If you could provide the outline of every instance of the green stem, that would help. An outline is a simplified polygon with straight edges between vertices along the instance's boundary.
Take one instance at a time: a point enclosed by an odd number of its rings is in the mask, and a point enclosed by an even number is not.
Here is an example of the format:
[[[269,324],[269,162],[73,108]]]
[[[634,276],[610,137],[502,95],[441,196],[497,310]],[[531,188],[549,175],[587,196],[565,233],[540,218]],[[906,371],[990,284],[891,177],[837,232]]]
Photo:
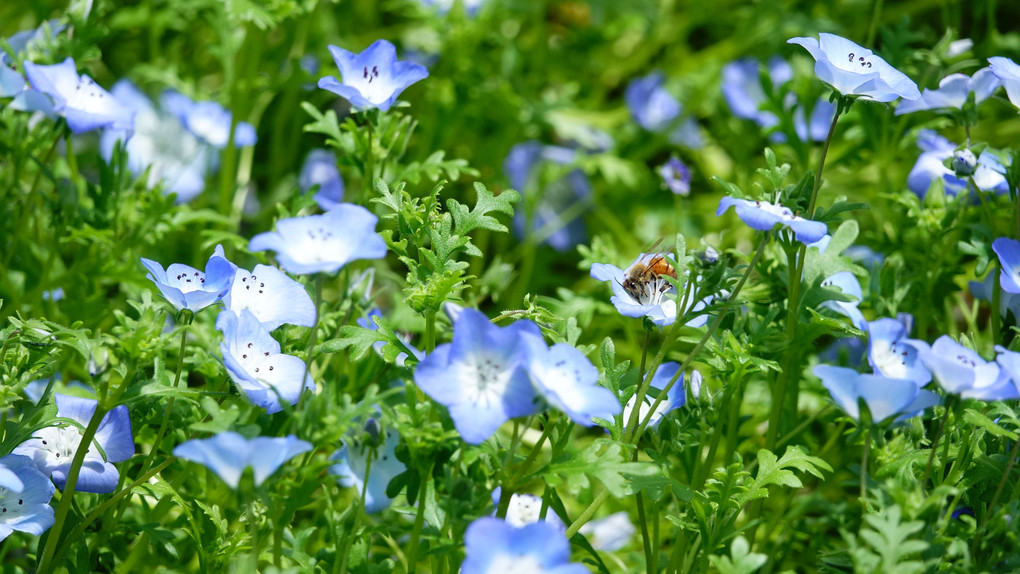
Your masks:
[[[824,143],[819,162],[819,168],[815,180],[807,211],[809,218],[813,217],[818,194],[821,184],[823,171],[827,154],[840,114],[843,109],[843,103],[840,102],[829,129]]]
[[[553,425],[547,420],[544,426],[543,433],[533,446],[527,457],[510,481],[511,484],[516,484],[524,477],[527,470],[531,465],[540,453],[545,442],[548,438],[552,429]]]
[[[1002,293],[1001,284],[999,279],[1001,272],[1001,264],[996,257],[992,272],[995,278],[992,287],[992,300],[991,304],[992,308],[991,317],[992,334],[994,344],[998,345],[1002,345],[1002,332],[1001,323],[1002,319],[1001,310],[1001,301]]]
[[[640,421],[641,406],[644,404],[644,400],[653,377],[651,376],[646,377],[646,372],[645,370],[649,344],[650,344],[651,332],[646,330],[646,335],[643,346],[638,378],[642,382],[635,394],[635,399],[634,406],[625,427],[633,432],[637,428]],[[625,440],[629,440],[633,438],[633,434],[628,438],[625,432]]]
[[[787,314],[785,327],[786,347],[782,359],[781,370],[777,378],[770,413],[765,445],[766,449],[773,450],[778,437],[779,427],[788,387],[793,374],[796,356],[802,351],[794,346],[798,321],[802,268],[802,264],[806,254],[806,246],[787,249],[788,259],[787,263],[789,288]]]
[[[872,16],[866,41],[864,45],[867,46],[873,46],[883,6],[883,0],[875,0]]]
[[[865,442],[862,457],[860,475],[860,498],[863,505],[867,490],[867,475],[868,461],[871,442],[871,428],[865,430]]]
[[[974,556],[980,549],[980,544],[991,516],[995,513],[995,508],[1003,491],[1016,460],[1020,446],[1020,437],[1013,444],[1006,468],[993,496],[990,503],[982,517],[971,551]]]
[[[362,198],[352,198],[352,202],[357,203],[357,199],[363,199],[366,203],[371,196],[375,178],[374,128],[372,119],[366,114],[367,147],[364,167],[365,171],[362,183]]]
[[[252,555],[252,563],[253,571],[258,571],[259,553],[259,533],[254,506],[254,496],[247,496],[246,509],[249,525]]]
[[[72,503],[74,491],[85,456],[102,420],[108,411],[104,404],[100,401],[97,405],[92,417],[87,426],[77,447],[68,472],[66,481],[55,516],[55,521],[49,532],[48,538],[39,565],[38,572],[45,574],[53,571],[55,565],[53,558],[57,549],[57,544]]]
[[[432,468],[429,464],[428,470],[422,478],[418,500],[418,506],[407,553],[407,568],[408,574],[412,574],[416,571],[417,565],[417,558],[419,550],[420,539],[424,524],[424,512],[426,504],[426,499],[428,491],[428,484],[431,476]]]
[[[942,418],[938,429],[930,450],[930,454],[927,462],[925,471],[921,482],[922,488],[926,485],[931,473],[934,457],[950,414],[951,408],[954,402],[955,395],[948,395],[944,409],[944,414]]]
[[[648,530],[648,519],[647,521],[644,505],[644,498],[643,494],[640,490],[636,496],[637,508],[640,528],[642,535],[642,543],[646,564],[646,570],[647,574],[654,574],[657,570],[653,562],[651,542],[650,536]]]
[[[172,395],[169,399],[158,431],[152,447],[141,468],[145,469],[149,467],[156,452],[163,439],[168,426],[169,419],[173,408],[176,395]],[[179,354],[175,378],[172,388],[177,390],[183,368],[186,346],[189,322],[182,327],[181,339],[179,349]]]
[[[567,529],[565,533],[567,539],[571,538],[578,532],[579,528],[589,521],[597,510],[609,497],[610,493],[605,489],[600,492],[585,509],[578,516],[570,525]]]

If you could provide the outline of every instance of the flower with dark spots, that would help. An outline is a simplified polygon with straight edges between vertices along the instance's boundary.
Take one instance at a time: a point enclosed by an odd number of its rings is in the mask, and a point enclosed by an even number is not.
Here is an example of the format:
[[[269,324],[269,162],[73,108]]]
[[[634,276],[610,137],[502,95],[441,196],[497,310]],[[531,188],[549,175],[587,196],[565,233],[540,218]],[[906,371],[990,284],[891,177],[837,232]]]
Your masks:
[[[17,454],[11,454],[0,458],[0,542],[16,531],[24,532],[39,536],[54,524],[54,510],[49,503],[55,491],[54,484],[38,468],[30,457]]]
[[[922,341],[912,341],[911,344],[917,348],[921,360],[937,382],[946,392],[968,398],[990,401],[1020,398],[1020,393],[1008,374],[1001,369],[999,364],[985,360],[974,351],[965,347],[947,335],[942,335],[930,346]]]
[[[305,287],[275,267],[259,264],[251,271],[239,268],[235,272],[230,291],[223,298],[225,308],[239,315],[245,309],[249,310],[267,330],[271,331],[284,324],[311,327],[315,324],[316,310],[313,302]]]
[[[844,96],[852,96],[882,102],[888,102],[901,98],[912,100],[920,98],[921,94],[915,82],[871,51],[845,38],[833,34],[821,33],[818,39],[807,37],[797,37],[790,39],[787,43],[800,45],[806,49],[816,61],[814,70],[819,79]]]
[[[67,58],[62,63],[51,65],[39,65],[25,61],[25,75],[32,89],[49,96],[53,103],[53,112],[63,116],[72,132],[81,133],[104,127],[111,127],[116,129],[129,131],[133,129],[134,119],[134,112],[99,85],[87,75],[78,75],[73,58]]]
[[[149,272],[146,277],[154,283],[166,299],[178,310],[186,309],[196,312],[222,299],[230,290],[235,273],[236,266],[225,258],[222,246],[217,245],[203,272],[184,264],[173,263],[164,270],[161,264],[141,257],[141,262]]]
[[[380,39],[375,42],[362,52],[356,54],[330,44],[329,50],[341,74],[341,81],[330,75],[319,79],[318,87],[334,93],[348,100],[355,109],[362,110],[377,108],[382,111],[387,111],[404,89],[428,76],[428,70],[420,64],[397,60],[395,46],[388,41]]]
[[[806,244],[815,243],[827,234],[827,227],[824,223],[811,220],[795,215],[790,209],[780,204],[734,198],[729,196],[721,198],[716,215],[721,216],[731,207],[735,207],[738,217],[751,228],[762,231],[770,231],[778,224],[793,231],[796,239]]]

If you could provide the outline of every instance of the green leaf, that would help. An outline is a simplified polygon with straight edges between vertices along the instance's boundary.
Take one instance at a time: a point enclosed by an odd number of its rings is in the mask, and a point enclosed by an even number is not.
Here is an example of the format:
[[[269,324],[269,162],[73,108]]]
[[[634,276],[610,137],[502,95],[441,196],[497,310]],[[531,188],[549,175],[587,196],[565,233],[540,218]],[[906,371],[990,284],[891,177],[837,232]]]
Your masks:
[[[517,192],[511,189],[506,190],[496,197],[481,182],[475,182],[474,186],[477,196],[474,208],[469,210],[466,206],[453,199],[449,199],[446,205],[454,220],[454,231],[460,235],[465,235],[476,229],[482,228],[505,233],[509,229],[489,213],[502,213],[508,215],[513,215],[513,206],[520,201],[521,197]],[[480,251],[471,255],[481,256]]]
[[[712,564],[719,570],[720,574],[750,574],[761,568],[767,561],[767,555],[750,552],[749,542],[742,536],[737,536],[732,542],[730,556],[711,555],[709,558]]]
[[[572,456],[552,464],[545,471],[546,480],[553,488],[563,483],[565,477],[587,476],[598,479],[614,497],[620,498],[634,494],[637,490],[634,486],[637,479],[661,474],[661,470],[656,465],[646,462],[624,462],[622,445],[608,439],[597,439],[584,451],[578,456]],[[587,481],[569,481],[572,486],[585,485]],[[644,488],[657,483],[654,479],[649,482],[642,482]]]
[[[1000,426],[983,414],[973,409],[969,408],[964,411],[964,420],[975,426],[982,428],[988,432],[998,437],[1005,437],[1014,442],[1018,437],[1017,433],[1008,430]]]

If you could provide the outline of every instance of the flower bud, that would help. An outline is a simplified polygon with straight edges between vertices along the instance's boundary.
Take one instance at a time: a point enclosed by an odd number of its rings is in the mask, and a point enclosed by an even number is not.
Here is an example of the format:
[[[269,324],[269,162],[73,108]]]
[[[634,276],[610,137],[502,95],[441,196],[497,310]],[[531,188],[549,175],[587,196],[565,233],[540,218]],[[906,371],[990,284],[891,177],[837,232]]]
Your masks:
[[[973,175],[977,166],[977,159],[973,152],[965,148],[954,152],[952,159],[952,168],[958,177],[967,177]]]

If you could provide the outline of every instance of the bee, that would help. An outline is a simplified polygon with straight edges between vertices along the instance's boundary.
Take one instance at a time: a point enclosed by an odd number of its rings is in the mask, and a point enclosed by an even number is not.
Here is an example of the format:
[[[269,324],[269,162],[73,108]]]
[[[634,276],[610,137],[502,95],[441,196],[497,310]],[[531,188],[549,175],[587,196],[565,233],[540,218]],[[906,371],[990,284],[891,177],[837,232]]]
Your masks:
[[[677,273],[673,266],[667,261],[664,253],[655,253],[662,240],[660,239],[647,251],[645,255],[626,270],[624,280],[621,284],[622,288],[637,301],[642,304],[655,304],[661,299],[662,295],[671,289],[672,285],[661,277],[666,276],[676,279]]]

